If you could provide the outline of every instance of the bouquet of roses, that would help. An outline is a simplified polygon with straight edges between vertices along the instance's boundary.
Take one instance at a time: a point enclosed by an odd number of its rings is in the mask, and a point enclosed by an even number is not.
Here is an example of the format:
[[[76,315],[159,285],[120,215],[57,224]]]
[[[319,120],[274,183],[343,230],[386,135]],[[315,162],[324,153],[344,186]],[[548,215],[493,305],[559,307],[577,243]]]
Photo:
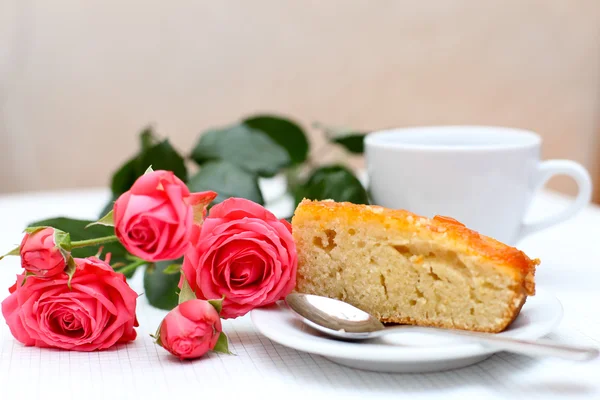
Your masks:
[[[10,295],[2,303],[2,312],[13,336],[27,346],[50,347],[80,351],[103,350],[135,339],[137,322],[135,312],[137,295],[129,286],[123,272],[142,264],[185,257],[181,270],[179,304],[166,315],[154,336],[158,344],[180,358],[197,358],[211,350],[228,352],[227,339],[221,328],[221,318],[233,318],[243,315],[254,308],[270,304],[284,297],[294,288],[297,263],[296,252],[289,222],[278,219],[261,205],[243,198],[230,198],[214,206],[207,216],[207,207],[218,195],[211,191],[191,193],[186,185],[170,171],[150,169],[114,202],[113,210],[95,223],[114,227],[114,235],[71,242],[69,233],[50,226],[28,227],[20,246],[8,254],[20,256],[23,270],[10,290]],[[101,249],[96,256],[77,258],[70,253],[76,248],[106,244],[118,240],[131,255],[129,265],[110,265],[110,253],[101,259]]]
[[[83,351],[101,350],[136,339],[136,294],[125,279],[144,265],[144,293],[151,306],[170,310],[154,335],[157,343],[180,358],[196,358],[210,350],[227,351],[227,338],[221,331],[221,318],[236,318],[255,308],[271,304],[284,297],[294,288],[297,263],[290,223],[277,218],[263,207],[265,201],[258,180],[278,175],[286,177],[288,194],[298,202],[304,198],[368,203],[367,193],[352,171],[340,164],[318,165],[329,147],[343,148],[345,154],[362,155],[364,132],[315,126],[325,134],[326,144],[310,156],[308,138],[302,127],[290,120],[272,115],[256,115],[225,127],[205,132],[187,157],[174,149],[167,139],[159,140],[149,127],[140,133],[140,151],[120,166],[111,179],[112,198],[96,222],[59,217],[33,223],[26,231],[21,244],[8,254],[20,256],[23,269],[2,305],[2,312],[14,337],[25,345]],[[200,167],[194,175],[189,174],[188,163]],[[158,170],[146,169],[150,164]]]

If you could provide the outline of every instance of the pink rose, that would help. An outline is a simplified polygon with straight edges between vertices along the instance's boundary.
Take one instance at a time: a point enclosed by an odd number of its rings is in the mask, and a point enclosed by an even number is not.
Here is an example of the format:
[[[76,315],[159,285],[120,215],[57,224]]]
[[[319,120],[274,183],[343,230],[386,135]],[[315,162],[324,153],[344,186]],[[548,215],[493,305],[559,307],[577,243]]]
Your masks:
[[[61,273],[64,269],[66,264],[65,260],[69,253],[61,249],[56,245],[55,228],[48,227],[32,233],[26,233],[21,243],[20,248],[21,264],[26,271],[38,276],[45,277],[51,277]]]
[[[113,271],[109,264],[95,257],[84,259],[75,258],[76,270],[71,281],[71,288],[67,285],[68,277],[65,272],[51,279],[32,276],[18,275],[16,284],[9,289],[11,294],[2,303],[2,313],[14,337],[27,346],[54,347],[68,350],[85,351],[104,350],[116,344],[132,341],[137,336],[134,328],[137,324],[135,309],[138,295],[129,287],[123,275]]]
[[[138,178],[129,191],[121,195],[114,204],[114,222],[116,235],[127,250],[134,255],[148,261],[160,261],[180,258],[188,247],[192,229],[194,223],[201,224],[206,212],[206,207],[216,197],[216,193],[211,191],[192,194],[184,183],[171,172],[159,170],[148,173]]]
[[[187,359],[198,358],[214,348],[217,343],[222,330],[221,320],[217,311],[210,303],[204,300],[194,299],[182,303],[169,312],[162,322],[159,332],[159,341],[160,345],[174,355],[182,359]]]
[[[254,308],[270,304],[284,297],[292,291],[295,286],[297,263],[296,249],[291,233],[291,226],[286,220],[279,220],[263,207],[249,200],[238,198],[230,198],[212,208],[201,229],[195,230],[191,240],[193,245],[187,251],[182,269],[188,282],[198,298],[208,299],[225,297],[221,314],[222,318],[234,318],[245,314]]]

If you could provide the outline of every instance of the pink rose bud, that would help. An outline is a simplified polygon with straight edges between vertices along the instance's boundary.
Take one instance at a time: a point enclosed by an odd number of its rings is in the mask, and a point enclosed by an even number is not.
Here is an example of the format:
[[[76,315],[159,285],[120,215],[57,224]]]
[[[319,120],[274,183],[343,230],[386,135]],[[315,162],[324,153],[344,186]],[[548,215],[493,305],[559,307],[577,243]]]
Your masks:
[[[164,348],[174,355],[182,359],[188,359],[199,358],[209,351],[214,349],[218,341],[222,331],[222,326],[218,311],[206,300],[193,299],[182,303],[169,312],[162,322],[159,330],[158,343]]]
[[[52,277],[59,274],[65,269],[66,263],[66,258],[70,255],[67,251],[59,247],[56,242],[56,233],[65,234],[53,228],[49,227],[30,233],[26,233],[21,243],[20,248],[21,263],[23,268],[28,272],[41,277]]]
[[[191,239],[192,243],[185,256],[182,270],[188,283],[199,299],[225,298],[222,305],[221,317],[226,318],[234,318],[245,314],[255,308],[271,304],[283,298],[295,288],[297,264],[297,252],[291,233],[291,226],[287,221],[278,219],[263,207],[249,200],[238,198],[230,198],[212,208],[201,229],[194,232]]]
[[[217,195],[215,192],[190,193],[186,185],[170,171],[157,170],[147,173],[136,180],[130,190],[119,197],[114,206],[114,223],[116,235],[127,250],[134,255],[148,261],[156,261],[176,259],[181,257],[187,249],[194,225],[200,225],[203,220],[207,207]]]

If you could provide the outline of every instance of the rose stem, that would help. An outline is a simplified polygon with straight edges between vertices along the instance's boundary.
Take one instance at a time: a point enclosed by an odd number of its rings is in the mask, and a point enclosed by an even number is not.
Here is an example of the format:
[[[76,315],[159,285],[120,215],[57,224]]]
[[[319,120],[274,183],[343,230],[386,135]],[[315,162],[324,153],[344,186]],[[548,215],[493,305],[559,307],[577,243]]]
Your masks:
[[[75,241],[71,242],[71,248],[79,248],[88,246],[92,246],[113,242],[118,241],[118,239],[116,235],[113,235],[109,236],[97,238],[85,240]]]
[[[121,268],[115,270],[115,272],[125,274],[126,274],[133,271],[135,271],[139,266],[150,263],[147,261],[143,260],[139,259],[141,260],[136,261]]]

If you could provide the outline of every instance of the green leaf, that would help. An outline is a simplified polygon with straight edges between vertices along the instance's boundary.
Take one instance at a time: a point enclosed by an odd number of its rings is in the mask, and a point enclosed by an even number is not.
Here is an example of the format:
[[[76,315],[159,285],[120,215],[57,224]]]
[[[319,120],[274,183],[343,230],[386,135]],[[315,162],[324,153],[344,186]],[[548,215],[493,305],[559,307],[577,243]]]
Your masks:
[[[132,186],[135,181],[139,176],[137,169],[137,156],[130,159],[115,172],[112,177],[111,184],[111,190],[113,194],[113,203],[119,195],[127,191]],[[102,215],[106,215],[105,211]]]
[[[170,275],[173,274],[179,274],[181,271],[182,265],[180,264],[174,263],[169,265],[162,271],[164,275],[165,274]]]
[[[147,172],[150,165],[153,170],[166,170],[171,171],[180,179],[184,182],[186,182],[188,178],[187,168],[186,168],[184,158],[173,148],[168,139],[166,139],[159,143],[142,152],[138,159],[137,170],[138,174],[135,179]]]
[[[142,152],[147,150],[157,143],[158,141],[152,127],[148,126],[142,130],[139,135],[140,144],[141,150]]]
[[[146,128],[140,135],[141,148],[140,152],[131,158],[116,171],[111,180],[111,188],[113,195],[113,202],[121,194],[129,190],[138,177],[142,176],[147,170],[150,165],[155,169],[174,171],[172,172],[183,181],[187,181],[188,175],[184,159],[172,146],[168,140],[157,141],[151,128]]]
[[[197,298],[194,292],[191,288],[184,274],[182,272],[181,276],[182,278],[182,286],[179,295],[178,300],[178,304],[181,304],[187,301],[197,299]]]
[[[320,200],[331,199],[339,202],[345,201],[357,204],[369,204],[367,192],[358,179],[346,167],[337,165],[338,166],[327,166],[316,169],[306,182],[297,188],[294,194],[297,203],[306,198],[313,200]]]
[[[220,314],[222,309],[222,305],[224,298],[224,296],[222,299],[218,299],[208,300],[209,303],[214,307],[216,311]]]
[[[69,233],[71,242],[92,239],[113,235],[115,230],[111,227],[99,225],[90,226],[86,230],[86,226],[95,221],[74,219],[62,217],[33,222],[29,226],[37,226],[41,225],[50,226]],[[110,242],[102,245],[104,254],[111,253],[111,263],[128,263],[125,257],[128,253],[122,245],[118,242]],[[96,255],[100,246],[91,246],[72,249],[71,253],[74,258],[83,258]]]
[[[170,274],[164,274],[163,271],[170,265],[174,263],[181,263],[182,259],[178,260],[163,261],[148,265],[144,274],[144,292],[150,304],[155,307],[165,310],[172,310],[178,303],[178,284],[180,279],[180,275]]]
[[[305,133],[300,126],[290,120],[271,115],[257,115],[248,118],[243,121],[244,124],[256,130],[261,131],[269,136],[275,142],[284,148],[288,153],[292,163],[297,164],[303,163],[307,158],[309,150],[309,142]]]
[[[245,125],[236,125],[230,127],[209,131],[203,134],[192,153],[192,158],[201,165],[209,161],[220,160],[226,161],[254,174],[262,176],[274,176],[284,167],[288,166],[291,161],[287,151],[262,132],[251,128]]]
[[[212,190],[218,193],[218,197],[214,200],[217,204],[230,197],[240,197],[248,199],[260,204],[265,204],[258,184],[258,177],[244,170],[233,164],[226,161],[215,161],[203,165],[198,173],[189,179],[188,186],[191,192],[199,192],[208,190]]]
[[[314,123],[315,127],[324,131],[325,135],[330,142],[342,145],[349,152],[356,154],[364,154],[364,139],[367,133],[345,128],[333,128],[325,126],[319,123]]]
[[[221,332],[219,336],[218,340],[215,346],[212,350],[215,352],[229,354],[234,354],[229,351],[228,340],[227,335],[223,332]]]
[[[364,139],[367,134],[361,133],[353,133],[345,136],[336,137],[332,139],[332,141],[343,146],[350,152],[356,154],[364,154]]]
[[[86,229],[90,227],[90,226],[99,225],[114,227],[114,213],[111,209],[108,213],[97,221],[90,224],[86,226]]]

